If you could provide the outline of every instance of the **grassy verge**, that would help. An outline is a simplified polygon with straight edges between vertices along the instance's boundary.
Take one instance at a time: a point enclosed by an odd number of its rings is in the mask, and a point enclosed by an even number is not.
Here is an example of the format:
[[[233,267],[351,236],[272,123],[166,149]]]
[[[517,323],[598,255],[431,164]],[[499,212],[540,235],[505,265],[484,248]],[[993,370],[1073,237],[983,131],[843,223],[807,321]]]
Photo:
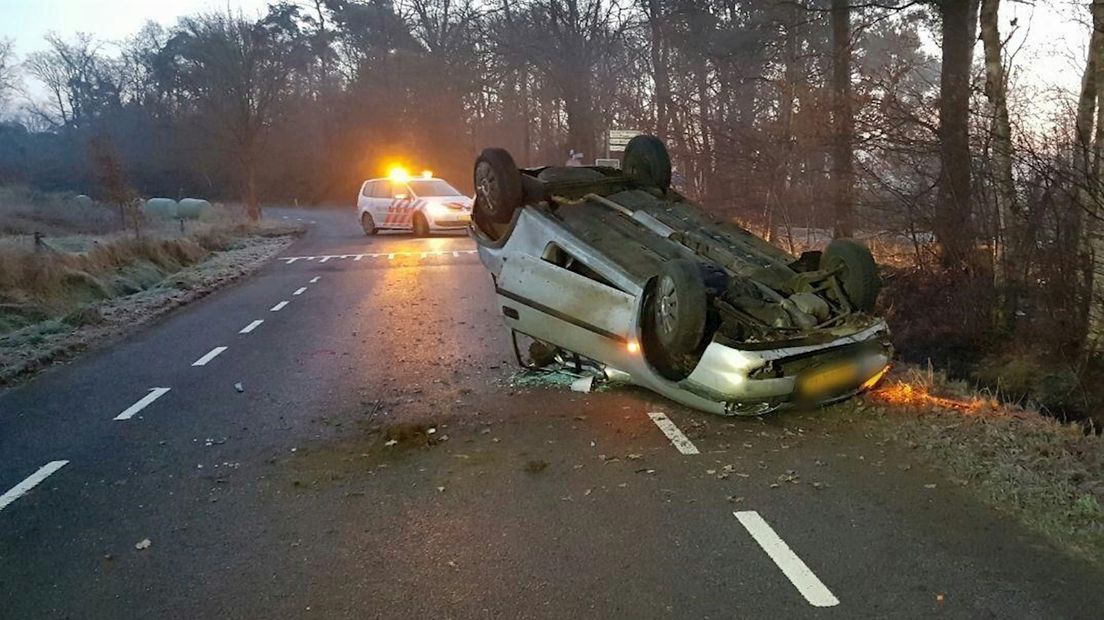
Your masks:
[[[140,231],[141,235],[135,239],[133,232],[117,230],[80,233],[80,221],[55,219],[55,236],[47,236],[45,245],[18,233],[0,237],[0,385],[8,384],[41,368],[144,323],[256,269],[287,246],[301,230],[296,227],[275,223],[249,224],[225,213],[202,222],[191,222],[182,228],[178,222],[156,222]],[[51,209],[0,210],[10,228],[33,217],[36,228]],[[22,214],[19,219],[11,217],[13,212]],[[90,220],[99,227],[97,215]]]
[[[1079,425],[1065,424],[1037,412],[1003,404],[978,394],[965,384],[952,382],[934,373],[907,368],[892,375],[883,386],[867,397],[875,412],[874,423],[881,435],[927,453],[935,464],[947,470],[953,479],[979,493],[991,506],[1013,516],[1055,542],[1098,564],[1104,564],[1104,437],[1085,433]]]

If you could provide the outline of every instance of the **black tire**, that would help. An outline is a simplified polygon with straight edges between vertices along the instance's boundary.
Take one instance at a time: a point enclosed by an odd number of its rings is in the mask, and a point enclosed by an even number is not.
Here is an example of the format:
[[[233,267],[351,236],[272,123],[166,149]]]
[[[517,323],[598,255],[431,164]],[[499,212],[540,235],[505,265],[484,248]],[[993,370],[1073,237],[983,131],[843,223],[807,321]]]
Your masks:
[[[821,256],[821,270],[839,270],[837,276],[845,294],[855,309],[865,312],[874,310],[881,283],[873,256],[866,246],[854,239],[836,239],[830,243]]]
[[[631,139],[625,149],[623,168],[625,174],[634,184],[648,188],[656,188],[665,194],[671,186],[672,171],[670,156],[663,142],[655,136],[642,134]]]
[[[655,282],[649,311],[651,312],[650,323],[654,332],[654,341],[661,347],[668,358],[691,354],[697,351],[704,335],[707,316],[707,294],[699,266],[692,260],[672,260],[663,264]]]
[[[365,234],[368,236],[377,235],[378,230],[371,215],[366,212],[361,215],[361,224]]]
[[[430,236],[430,229],[428,221],[424,215],[420,212],[414,214],[412,221],[413,234],[417,237],[426,237]]]
[[[476,161],[473,173],[473,179],[476,192],[474,209],[481,212],[490,221],[500,223],[509,223],[515,212],[523,203],[523,189],[521,175],[512,157],[506,150],[499,148],[488,148],[483,150]]]

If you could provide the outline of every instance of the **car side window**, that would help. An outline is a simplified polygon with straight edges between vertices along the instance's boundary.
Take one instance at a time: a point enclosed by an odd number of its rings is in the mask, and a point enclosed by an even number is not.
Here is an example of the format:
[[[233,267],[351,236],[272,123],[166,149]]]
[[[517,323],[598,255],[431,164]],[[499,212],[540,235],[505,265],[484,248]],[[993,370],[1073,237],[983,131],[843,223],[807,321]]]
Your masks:
[[[390,189],[390,182],[386,181],[375,181],[373,189],[373,197],[378,198],[391,198]]]
[[[366,182],[362,190],[362,197],[370,198],[374,196],[374,188],[379,183],[375,182]]]

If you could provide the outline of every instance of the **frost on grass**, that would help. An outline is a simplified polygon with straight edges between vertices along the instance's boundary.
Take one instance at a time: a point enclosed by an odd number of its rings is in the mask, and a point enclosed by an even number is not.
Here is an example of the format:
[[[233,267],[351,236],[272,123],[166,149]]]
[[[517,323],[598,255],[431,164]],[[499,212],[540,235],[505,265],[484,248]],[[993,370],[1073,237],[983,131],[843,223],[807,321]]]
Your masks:
[[[96,275],[71,276],[85,283],[91,277],[97,282],[88,284],[80,290],[93,290],[101,286],[104,291],[66,311],[69,305],[58,301],[41,305],[42,309],[22,325],[0,336],[0,386],[94,345],[122,335],[134,327],[144,324],[174,308],[199,298],[257,269],[291,243],[293,237],[256,235],[240,236],[226,235],[225,250],[216,250],[204,260],[175,270],[166,276],[163,270],[143,274],[143,280],[127,279],[127,288],[113,281],[134,270],[132,266]],[[56,313],[59,308],[65,312],[60,316],[50,318],[51,310]],[[0,303],[0,316],[5,316],[5,307]]]
[[[1006,405],[933,374],[905,370],[867,398],[881,405],[880,430],[887,436],[932,456],[932,460],[999,510],[1012,515],[1058,543],[1098,563],[1104,563],[1104,438],[1075,424],[1066,424],[1031,410]]]

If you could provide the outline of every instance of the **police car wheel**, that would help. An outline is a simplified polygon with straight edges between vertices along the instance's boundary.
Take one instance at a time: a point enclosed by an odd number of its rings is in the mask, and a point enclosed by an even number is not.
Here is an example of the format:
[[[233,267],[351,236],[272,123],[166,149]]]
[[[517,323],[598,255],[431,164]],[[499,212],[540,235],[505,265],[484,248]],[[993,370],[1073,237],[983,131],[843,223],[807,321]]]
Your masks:
[[[424,215],[420,213],[416,213],[413,218],[413,234],[417,237],[427,237],[430,235],[430,231],[428,222]]]
[[[482,212],[491,222],[508,223],[523,202],[523,189],[521,175],[512,157],[506,150],[498,148],[488,148],[483,150],[476,162],[474,170],[474,183],[476,194],[474,209]]]
[[[375,235],[378,231],[373,219],[369,213],[363,213],[361,217],[361,224],[365,234],[370,236]]]
[[[672,171],[670,156],[663,142],[658,138],[651,135],[641,134],[631,139],[625,148],[624,163],[624,173],[635,184],[642,187],[659,189],[663,193],[667,192],[671,185]]]

